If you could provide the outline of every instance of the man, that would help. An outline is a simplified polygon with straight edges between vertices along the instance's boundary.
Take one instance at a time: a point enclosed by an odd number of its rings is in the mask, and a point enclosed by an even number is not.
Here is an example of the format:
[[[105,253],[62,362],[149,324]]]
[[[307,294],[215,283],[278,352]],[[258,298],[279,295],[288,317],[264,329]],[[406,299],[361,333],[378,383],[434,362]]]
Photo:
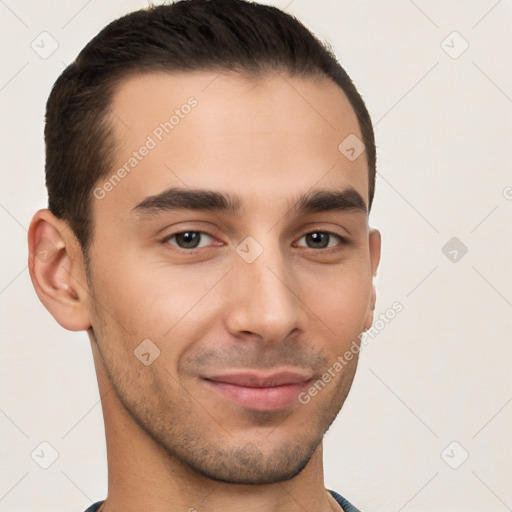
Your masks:
[[[87,509],[105,512],[166,511],[357,511],[345,498],[323,487],[322,438],[343,405],[353,379],[358,357],[341,357],[372,324],[375,295],[372,282],[380,257],[380,234],[367,226],[375,179],[375,147],[370,117],[355,87],[332,55],[294,18],[276,9],[239,0],[189,0],[135,12],[112,23],[95,37],[58,79],[48,100],[45,135],[49,209],[35,213],[29,232],[31,278],[39,298],[63,328],[89,332],[105,421],[109,478],[107,499]]]

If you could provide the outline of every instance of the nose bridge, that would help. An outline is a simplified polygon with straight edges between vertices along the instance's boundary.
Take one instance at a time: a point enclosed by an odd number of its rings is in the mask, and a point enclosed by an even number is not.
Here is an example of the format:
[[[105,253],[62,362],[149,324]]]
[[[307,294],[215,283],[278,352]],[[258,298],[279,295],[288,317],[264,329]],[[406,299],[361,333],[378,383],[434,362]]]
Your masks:
[[[293,289],[291,271],[277,243],[271,247],[270,243],[261,247],[261,253],[252,261],[241,256],[237,258],[234,276],[236,281],[235,292],[232,298],[228,322],[230,329],[237,332],[248,332],[259,335],[263,339],[270,341],[277,341],[285,337],[297,327],[300,310],[300,302]]]

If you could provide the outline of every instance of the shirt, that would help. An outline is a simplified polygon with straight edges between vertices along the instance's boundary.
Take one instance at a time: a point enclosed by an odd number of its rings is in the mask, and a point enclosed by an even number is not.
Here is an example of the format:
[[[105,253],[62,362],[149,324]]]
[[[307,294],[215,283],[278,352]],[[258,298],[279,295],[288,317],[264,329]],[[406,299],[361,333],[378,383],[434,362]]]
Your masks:
[[[329,490],[330,493],[336,501],[343,509],[346,512],[361,512],[344,498],[340,495],[334,491]],[[101,501],[94,504],[88,508],[85,512],[96,512],[104,501]]]

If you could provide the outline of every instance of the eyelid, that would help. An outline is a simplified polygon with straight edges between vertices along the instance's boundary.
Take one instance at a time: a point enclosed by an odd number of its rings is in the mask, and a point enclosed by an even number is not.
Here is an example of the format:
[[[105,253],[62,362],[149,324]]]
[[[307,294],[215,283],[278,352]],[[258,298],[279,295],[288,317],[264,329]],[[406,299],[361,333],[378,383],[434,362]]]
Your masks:
[[[178,222],[168,225],[158,230],[155,236],[161,240],[167,239],[175,235],[187,232],[195,232],[208,235],[214,238],[218,238],[218,236],[214,235],[214,231],[217,231],[211,223],[193,220],[192,220]],[[165,236],[161,235],[165,232]]]
[[[319,228],[309,228],[305,231],[303,231],[301,235],[296,238],[296,242],[307,235],[313,233],[322,233],[330,235],[335,237],[339,240],[341,244],[348,244],[349,242],[348,237],[337,232],[329,229],[323,228],[317,227]]]
[[[205,235],[211,238],[213,242],[218,242],[217,238],[212,234],[202,229],[189,229],[185,228],[173,232],[167,235],[161,239],[161,243],[172,245],[179,250],[190,252],[199,249],[216,245],[222,245],[222,242],[218,243],[211,243],[206,246],[187,249],[180,247],[176,244],[170,242],[170,240],[180,234],[191,232],[198,233],[202,235]]]
[[[313,230],[305,233],[298,238],[296,243],[298,247],[302,248],[311,249],[315,251],[319,251],[332,250],[336,247],[346,245],[348,242],[344,237],[336,233],[330,231],[322,230]],[[327,247],[319,248],[312,248],[307,246],[306,244],[302,245],[298,245],[298,242],[306,236],[312,233],[322,233],[334,237],[338,239],[338,243],[334,245],[328,245]]]
[[[303,235],[314,232],[322,232],[332,234],[345,239],[348,241],[352,237],[351,228],[353,223],[345,222],[340,218],[327,215],[315,215],[314,217],[305,219],[298,219],[289,226],[288,237],[297,239],[296,234]]]

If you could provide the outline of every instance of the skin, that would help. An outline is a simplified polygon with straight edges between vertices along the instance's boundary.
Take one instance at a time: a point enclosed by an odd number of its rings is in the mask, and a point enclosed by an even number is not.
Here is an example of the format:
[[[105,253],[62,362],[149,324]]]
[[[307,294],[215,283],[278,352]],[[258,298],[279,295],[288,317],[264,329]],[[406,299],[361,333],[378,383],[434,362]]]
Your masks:
[[[104,512],[167,511],[339,511],[323,484],[322,437],[341,408],[352,383],[357,364],[357,356],[305,405],[296,400],[276,410],[263,410],[231,400],[204,378],[238,369],[262,372],[298,369],[310,378],[303,388],[307,391],[372,323],[375,295],[372,281],[380,259],[380,234],[368,227],[367,212],[357,208],[298,213],[292,208],[301,195],[320,191],[356,190],[368,205],[368,170],[365,155],[350,162],[337,147],[351,133],[362,139],[355,114],[340,88],[327,79],[309,79],[273,74],[251,79],[236,74],[204,72],[176,74],[158,73],[134,76],[121,83],[114,97],[112,122],[117,145],[114,173],[160,124],[193,95],[199,104],[102,199],[92,199],[94,236],[90,249],[89,280],[81,248],[67,224],[44,209],[34,215],[29,234],[31,278],[41,301],[64,328],[89,332],[102,402],[108,453],[109,490]],[[189,209],[143,210],[136,205],[170,188],[216,191],[238,197],[240,212]],[[134,356],[134,350],[147,338],[160,350],[159,356],[147,366]],[[250,235],[263,251],[252,263],[247,263],[236,249]],[[205,232],[197,249],[179,248],[184,231]],[[313,244],[310,233],[329,241],[326,249]]]

